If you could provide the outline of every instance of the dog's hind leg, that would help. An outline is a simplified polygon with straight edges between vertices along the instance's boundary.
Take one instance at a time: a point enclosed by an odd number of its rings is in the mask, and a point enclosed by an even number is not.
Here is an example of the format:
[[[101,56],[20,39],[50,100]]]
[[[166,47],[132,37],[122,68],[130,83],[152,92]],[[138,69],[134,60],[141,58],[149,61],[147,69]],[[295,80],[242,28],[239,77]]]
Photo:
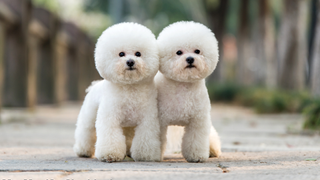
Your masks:
[[[123,134],[125,135],[126,141],[126,155],[130,157],[131,157],[131,153],[130,148],[131,150],[132,141],[134,137],[135,132],[134,128],[136,127],[124,127],[123,130]]]
[[[213,126],[211,126],[209,139],[210,143],[210,156],[208,157],[219,157],[221,154],[221,144],[220,139],[218,134]]]
[[[96,134],[95,123],[98,105],[96,102],[94,102],[92,97],[90,97],[94,95],[90,92],[89,92],[86,97],[80,111],[77,122],[76,126],[75,135],[75,139],[74,152],[80,157],[91,157],[94,155],[96,138]]]

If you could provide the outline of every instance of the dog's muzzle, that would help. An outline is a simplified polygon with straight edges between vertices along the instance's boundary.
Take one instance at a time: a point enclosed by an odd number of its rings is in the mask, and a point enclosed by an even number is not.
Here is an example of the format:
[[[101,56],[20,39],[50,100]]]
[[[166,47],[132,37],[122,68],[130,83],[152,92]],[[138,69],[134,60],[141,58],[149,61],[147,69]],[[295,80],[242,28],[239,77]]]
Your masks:
[[[193,65],[194,61],[194,58],[190,56],[186,58],[186,62],[189,64],[185,67],[188,68],[192,68],[196,67]]]
[[[131,59],[129,59],[129,61],[128,59],[126,63],[128,67],[127,71],[128,70],[129,70],[132,71],[130,70],[135,70],[134,65],[135,65],[135,61]]]

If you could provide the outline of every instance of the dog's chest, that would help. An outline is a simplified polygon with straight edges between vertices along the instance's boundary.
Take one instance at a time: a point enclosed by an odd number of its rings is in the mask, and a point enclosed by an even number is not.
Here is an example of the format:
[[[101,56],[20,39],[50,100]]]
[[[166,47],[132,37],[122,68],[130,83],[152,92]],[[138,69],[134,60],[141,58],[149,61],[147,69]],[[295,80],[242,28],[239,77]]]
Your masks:
[[[133,106],[130,102],[129,104],[122,106],[122,108],[121,110],[124,116],[123,121],[122,119],[121,126],[124,127],[132,127],[136,126],[141,118],[141,114],[136,104],[134,105]]]
[[[198,105],[200,100],[197,93],[192,91],[189,89],[185,87],[179,87],[177,88],[171,92],[164,91],[160,93],[159,94],[159,103],[160,117],[162,121],[166,121],[167,124],[174,125],[185,125],[189,123],[190,119],[194,118],[201,110],[201,106]]]
[[[143,114],[144,105],[143,101],[144,103],[146,101],[146,97],[144,95],[140,94],[134,94],[134,93],[129,96],[123,97],[121,107],[120,106],[122,115],[123,113],[123,118],[121,124],[122,127],[132,127],[137,126],[137,125],[143,118],[144,112]]]

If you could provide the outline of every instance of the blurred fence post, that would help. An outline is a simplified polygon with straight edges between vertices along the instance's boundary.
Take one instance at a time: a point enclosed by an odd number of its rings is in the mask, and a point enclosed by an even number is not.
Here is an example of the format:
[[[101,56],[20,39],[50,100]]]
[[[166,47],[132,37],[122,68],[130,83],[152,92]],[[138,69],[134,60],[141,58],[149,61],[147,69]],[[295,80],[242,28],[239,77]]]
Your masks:
[[[31,0],[0,0],[0,106],[19,107],[25,107],[34,108],[37,104],[50,103],[55,103],[60,104],[66,100],[76,100],[83,99],[86,88],[92,80],[96,78],[97,73],[95,69],[93,57],[94,45],[91,39],[75,25],[71,23],[62,23],[56,16],[45,9],[41,8],[33,7]]]
[[[35,56],[33,57],[35,62],[34,70],[36,89],[32,90],[36,95],[35,99],[35,103],[41,104],[45,104],[54,103],[54,60],[55,54],[54,50],[56,34],[57,24],[55,23],[56,19],[54,15],[45,9],[36,7],[33,11],[33,18],[30,24],[30,37],[33,42],[32,44]]]
[[[66,33],[68,41],[67,40],[66,59],[66,81],[67,99],[73,101],[74,101],[78,100],[79,94],[79,89],[78,91],[79,85],[79,70],[80,62],[78,54],[80,41],[79,40],[79,34],[78,29],[73,23],[67,22],[68,23],[64,23],[63,28]]]
[[[28,90],[27,78],[28,76],[28,27],[32,6],[31,1],[29,0],[22,1],[18,0],[1,0],[1,7],[4,14],[8,14],[8,20],[12,22],[12,24],[8,24],[8,28],[6,28],[5,43],[6,41],[5,52],[5,61],[4,66],[5,70],[4,81],[4,87],[3,94],[5,95],[3,98],[3,105],[8,106],[22,107],[26,107],[28,98],[27,96]]]
[[[94,58],[94,53],[93,55],[94,49],[94,44],[90,37],[84,33],[80,31],[78,32],[80,33],[79,40],[81,42],[77,43],[79,44],[78,51],[77,53],[79,58],[77,58],[79,62],[79,79],[78,96],[79,100],[83,100],[85,96],[85,90],[91,83],[91,81],[96,80],[101,78],[97,77],[97,71],[95,67]]]
[[[87,59],[86,55],[87,53],[86,42],[87,44],[85,37],[86,39],[86,35],[83,32],[79,31],[78,39],[77,58],[79,64],[79,68],[78,84],[78,98],[79,100],[83,100],[85,95],[85,90],[87,86],[88,88],[88,83],[90,75],[89,70],[88,72],[88,67],[86,64]]]
[[[92,71],[90,67],[94,66],[94,60],[91,61],[92,65],[88,66],[88,61],[93,58],[92,50],[93,53],[93,45],[89,37],[76,26],[72,23],[64,23],[63,27],[63,31],[64,31],[67,37],[66,46],[66,57],[65,61],[66,69],[66,85],[67,99],[72,101],[83,100],[85,93],[85,89],[89,86],[91,81],[93,80]]]
[[[5,75],[5,69],[4,67],[6,66],[5,55],[5,50],[7,45],[5,41],[6,41],[6,34],[8,27],[13,26],[18,20],[18,19],[17,15],[13,12],[12,11],[7,2],[3,0],[0,0],[0,110],[3,105],[4,85],[5,85],[4,81]]]
[[[28,85],[28,107],[33,110],[35,108],[37,99],[36,95],[37,91],[36,93],[37,82],[36,84],[37,78],[36,76],[37,72],[37,64],[38,50],[37,48],[38,40],[37,38],[33,36],[29,36],[28,49],[29,49],[28,58],[28,81],[27,79]]]
[[[64,100],[65,102],[66,98],[66,77],[67,79],[66,73],[66,69],[67,49],[67,44],[68,42],[66,33],[61,29],[60,30],[57,35],[55,46],[55,53],[56,55],[54,61],[54,66],[55,70],[54,72],[55,92],[54,90],[55,96],[55,101],[57,105],[61,105]]]

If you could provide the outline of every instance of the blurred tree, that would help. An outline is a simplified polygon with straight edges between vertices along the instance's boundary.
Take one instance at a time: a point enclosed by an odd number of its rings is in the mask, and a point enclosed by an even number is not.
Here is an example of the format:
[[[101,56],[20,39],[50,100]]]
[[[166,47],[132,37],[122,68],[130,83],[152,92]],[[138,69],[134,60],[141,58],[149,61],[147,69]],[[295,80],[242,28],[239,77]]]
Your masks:
[[[204,13],[204,9],[202,1],[186,0],[180,0],[176,1],[168,0],[151,0],[147,1],[143,0],[98,0],[93,1],[89,0],[85,0],[84,6],[84,10],[88,12],[96,12],[98,11],[111,16],[112,24],[118,23],[123,21],[136,22],[145,25],[153,31],[157,35],[163,28],[171,23],[178,21],[187,20],[192,20],[197,21],[208,25]]]
[[[114,23],[118,23],[122,21],[123,15],[123,9],[124,5],[123,0],[110,0],[109,5],[110,3],[109,7],[109,11],[113,20]]]
[[[307,53],[306,28],[307,0],[284,0],[284,7],[279,35],[278,41],[279,47],[279,86],[286,89],[295,89],[302,90],[305,85],[305,70],[307,59]]]
[[[250,31],[249,10],[249,0],[242,0],[240,6],[240,13],[239,11],[240,22],[238,27],[237,40],[238,57],[237,64],[237,81],[242,84],[248,85],[252,82],[252,78],[249,61],[251,56],[250,57],[251,52]]]
[[[5,26],[3,22],[1,20],[0,23],[0,112],[1,114],[2,102],[3,93],[4,75],[4,55],[5,51],[4,53],[5,39]],[[0,117],[0,122],[1,120],[1,115]]]
[[[36,5],[47,9],[51,11],[52,12],[57,13],[59,10],[59,2],[55,0],[32,0],[32,2]]]
[[[317,10],[318,12],[317,4],[318,0],[312,0],[310,6],[310,23],[309,30],[308,35],[309,33],[308,40],[308,57],[307,78],[307,84],[310,85],[311,78],[312,60],[313,51],[315,43],[316,26],[317,22]]]
[[[239,7],[241,3],[241,1],[237,0],[229,0],[228,8],[227,13],[226,26],[226,30],[228,34],[236,35],[237,33],[238,28],[239,24]]]
[[[268,87],[269,88],[275,88],[276,84],[276,63],[274,54],[275,50],[274,25],[273,17],[271,13],[270,2],[270,0],[259,0],[259,9],[258,28],[258,38],[257,40],[259,51],[256,51],[259,53],[257,57],[259,57],[258,60],[262,62],[258,65],[262,66],[260,68],[260,73],[262,77],[262,83]]]
[[[315,38],[313,47],[311,73],[311,90],[313,95],[317,97],[320,97],[320,10],[320,0],[316,0],[318,1],[317,6],[317,18],[315,34]]]
[[[217,1],[207,0],[205,1],[206,13],[208,18],[209,24],[209,26],[215,34],[216,37],[218,42],[219,54],[219,62],[217,65],[216,69],[213,74],[209,77],[208,81],[224,81],[220,78],[222,78],[222,74],[223,58],[223,36],[225,35],[226,29],[227,9],[228,11],[229,0],[221,0]],[[215,4],[213,3],[218,2]]]

